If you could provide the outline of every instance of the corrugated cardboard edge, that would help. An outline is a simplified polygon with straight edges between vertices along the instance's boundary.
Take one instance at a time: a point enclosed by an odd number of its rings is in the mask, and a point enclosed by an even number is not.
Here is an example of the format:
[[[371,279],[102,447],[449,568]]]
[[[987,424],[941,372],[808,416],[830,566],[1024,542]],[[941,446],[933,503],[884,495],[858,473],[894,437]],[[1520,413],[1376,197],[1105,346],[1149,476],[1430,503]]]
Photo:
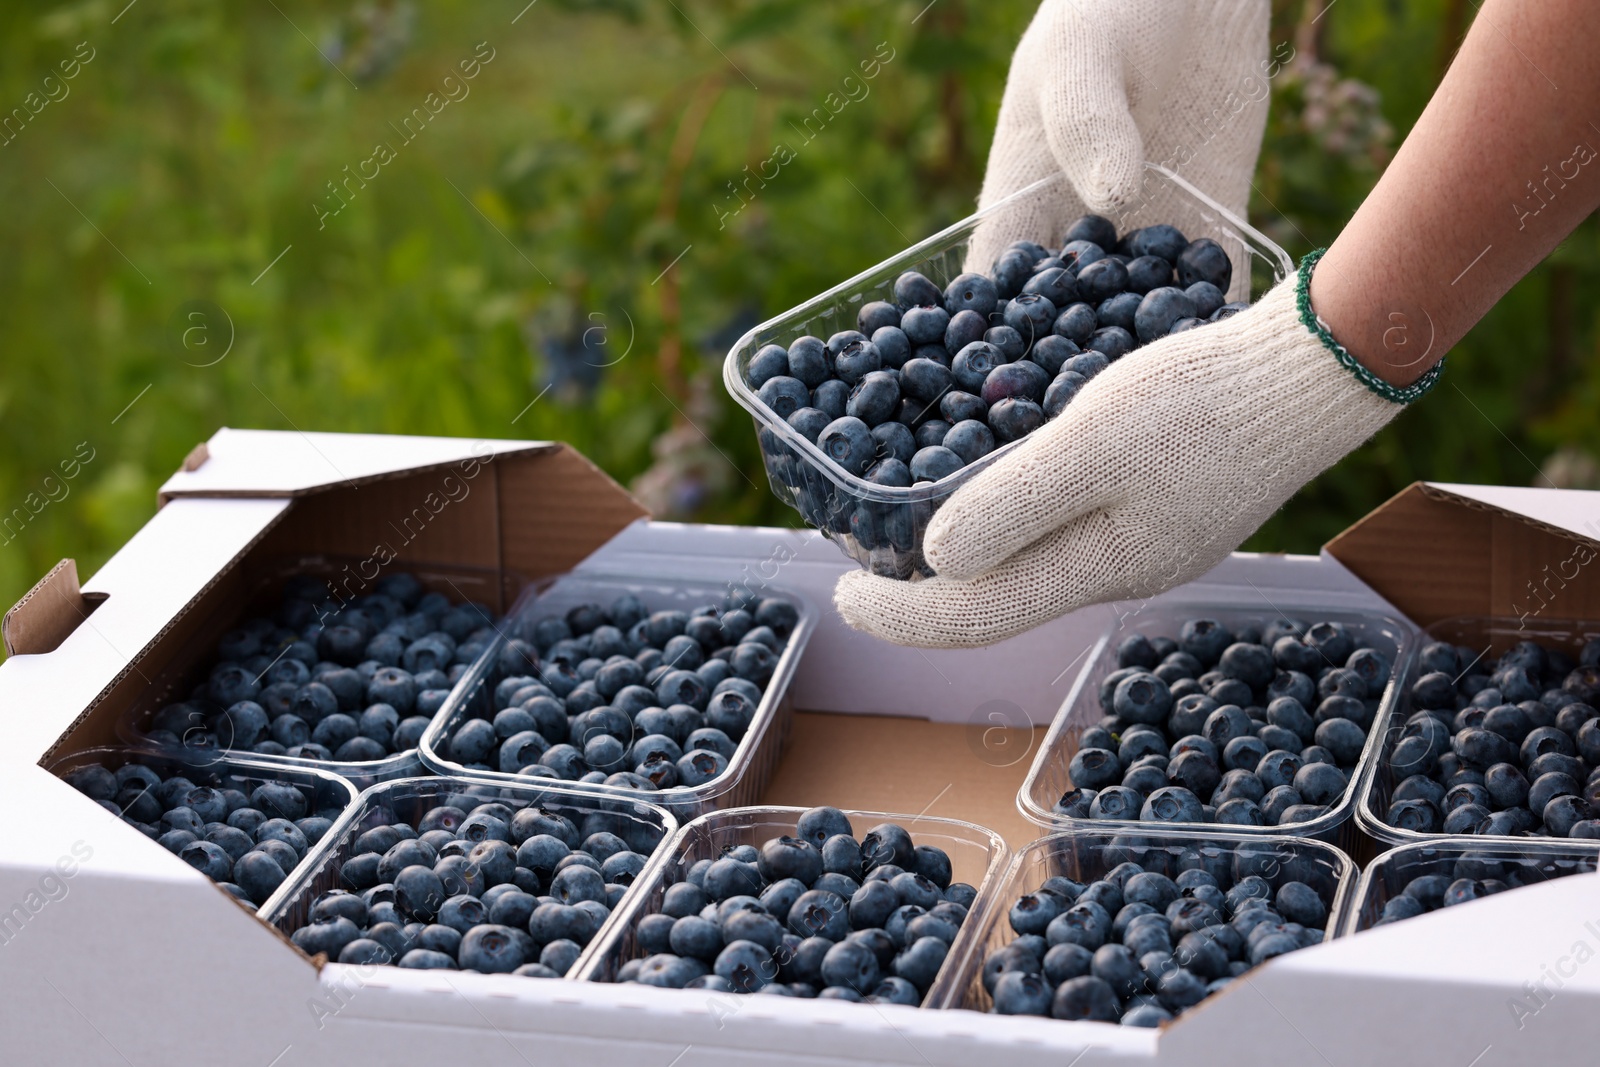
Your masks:
[[[1419,624],[1427,626],[1442,619],[1460,616],[1508,616],[1516,614],[1515,603],[1506,592],[1549,571],[1536,571],[1527,560],[1560,558],[1561,547],[1587,546],[1600,553],[1600,541],[1516,511],[1468,498],[1436,485],[1416,481],[1328,542],[1323,550]],[[1600,599],[1600,580],[1585,572],[1562,578],[1579,585],[1568,601],[1570,615],[1582,615]],[[1532,535],[1526,543],[1508,547],[1497,534],[1509,530]],[[1525,573],[1503,574],[1513,555],[1523,557]]]
[[[65,557],[34,585],[0,620],[0,629],[7,655],[30,655],[52,652],[89,615],[103,598],[84,595],[81,591],[75,560]]]
[[[177,497],[256,498],[301,498],[319,493],[401,479],[431,472],[460,467],[464,460],[458,456],[438,462],[352,478],[336,479],[320,484],[297,487],[251,488],[199,487],[192,489],[162,489],[158,495],[158,507]],[[562,451],[576,451],[562,442],[531,442],[524,447],[492,451],[477,459],[478,463],[486,463],[501,459],[519,458]],[[209,458],[206,442],[201,442],[187,457],[181,469],[187,471],[195,470]],[[188,464],[200,453],[205,455],[192,467]],[[613,482],[599,467],[593,467],[600,476]],[[619,484],[618,491],[627,493]]]

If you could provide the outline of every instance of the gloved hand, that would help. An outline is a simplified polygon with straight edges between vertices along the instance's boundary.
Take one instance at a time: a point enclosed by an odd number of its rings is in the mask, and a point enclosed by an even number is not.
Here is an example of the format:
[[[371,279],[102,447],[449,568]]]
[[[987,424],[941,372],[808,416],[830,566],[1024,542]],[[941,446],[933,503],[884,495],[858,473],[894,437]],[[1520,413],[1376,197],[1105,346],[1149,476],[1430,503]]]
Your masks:
[[[967,261],[968,270],[986,271],[1006,245],[1025,238],[1058,248],[1067,224],[1087,212],[1109,216],[1122,232],[1136,226],[1167,222],[1188,234],[1205,231],[1188,202],[1172,200],[1166,188],[1143,189],[1145,160],[1171,168],[1242,218],[1264,129],[1269,93],[1268,79],[1282,58],[1268,58],[1269,0],[1044,0],[1013,57],[979,201],[980,210],[1041,179],[1064,171],[1072,186],[1029,198],[987,220],[974,235]],[[1246,295],[1249,271],[1236,271],[1231,300]],[[1238,246],[1223,244],[1234,263],[1243,263]]]
[[[935,514],[925,534],[924,553],[938,577],[910,583],[852,571],[836,586],[835,605],[849,625],[900,644],[937,648],[989,645],[1090,603],[1147,597],[1203,574],[1223,559],[1301,486],[1368,438],[1436,380],[1439,367],[1403,391],[1387,385],[1336,353],[1307,325],[1316,321],[1297,305],[1297,286],[1309,281],[1309,262],[1248,309],[1220,322],[1172,335],[1133,351],[1091,379],[1061,415],[955,493]]]

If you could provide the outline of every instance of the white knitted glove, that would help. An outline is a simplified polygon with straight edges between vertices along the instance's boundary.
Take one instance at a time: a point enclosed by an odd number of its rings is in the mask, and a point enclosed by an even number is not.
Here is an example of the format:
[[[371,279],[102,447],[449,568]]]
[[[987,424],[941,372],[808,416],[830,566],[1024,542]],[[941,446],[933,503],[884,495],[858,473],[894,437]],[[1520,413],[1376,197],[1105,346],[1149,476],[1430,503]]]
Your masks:
[[[1282,59],[1268,56],[1269,0],[1044,0],[1014,54],[979,201],[981,209],[1042,178],[1065,172],[1073,188],[1032,197],[986,221],[975,233],[966,263],[969,270],[986,271],[1006,245],[1023,238],[1059,248],[1066,226],[1087,212],[1108,216],[1123,230],[1163,222],[1192,235],[1205,232],[1188,201],[1173,198],[1165,186],[1143,189],[1145,160],[1171,168],[1240,217],[1244,216],[1266,119],[1270,77]],[[1236,271],[1232,300],[1247,295],[1248,271]],[[1235,246],[1223,245],[1235,263],[1244,263]]]
[[[849,625],[900,644],[939,648],[988,645],[1091,603],[1147,597],[1206,573],[1255,530],[1300,487],[1372,435],[1437,379],[1437,367],[1414,386],[1399,390],[1344,364],[1302,320],[1293,276],[1269,292],[1258,304],[1226,320],[1180,333],[1132,351],[1093,378],[1057,418],[955,493],[935,514],[925,534],[924,554],[939,577],[910,583],[853,571],[838,582],[835,603]]]

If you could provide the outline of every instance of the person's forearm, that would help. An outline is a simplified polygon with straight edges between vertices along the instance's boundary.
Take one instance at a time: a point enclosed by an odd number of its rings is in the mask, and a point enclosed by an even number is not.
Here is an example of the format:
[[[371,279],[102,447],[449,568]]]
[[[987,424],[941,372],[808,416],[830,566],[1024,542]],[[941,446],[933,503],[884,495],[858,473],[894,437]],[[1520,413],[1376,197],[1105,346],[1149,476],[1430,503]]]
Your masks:
[[[1314,271],[1311,304],[1337,340],[1367,367],[1397,386],[1419,378],[1509,290],[1600,204],[1600,64],[1594,60],[1600,41],[1600,4],[1587,0],[1486,0],[1442,83],[1378,183]]]

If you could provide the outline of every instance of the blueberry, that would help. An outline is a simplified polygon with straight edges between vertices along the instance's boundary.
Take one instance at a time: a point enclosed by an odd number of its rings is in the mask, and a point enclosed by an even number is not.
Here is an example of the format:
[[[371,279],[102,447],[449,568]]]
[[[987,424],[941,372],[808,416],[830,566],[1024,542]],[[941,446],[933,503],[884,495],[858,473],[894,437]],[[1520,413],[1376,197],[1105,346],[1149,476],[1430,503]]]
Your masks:
[[[1385,821],[1390,826],[1419,833],[1433,833],[1438,831],[1441,822],[1439,810],[1430,801],[1418,799],[1395,802],[1388,807]]]
[[[825,351],[830,368],[836,368],[836,360],[842,351],[854,344],[870,340],[866,335],[856,330],[842,330],[831,335],[825,344]]]
[[[918,449],[910,464],[910,472],[914,482],[935,482],[959,470],[966,462],[961,455],[949,448],[938,444]]]
[[[789,347],[789,378],[799,382],[807,389],[815,389],[823,383],[832,371],[826,349],[820,338],[797,338]]]
[[[800,380],[785,375],[771,378],[756,391],[758,399],[781,418],[786,418],[796,410],[811,403],[811,394]]]
[[[1366,741],[1365,731],[1354,722],[1343,718],[1330,718],[1318,725],[1314,734],[1316,744],[1326,748],[1340,766],[1353,766],[1359,758]]]
[[[1085,346],[1100,324],[1095,309],[1087,303],[1072,303],[1059,313],[1052,327],[1052,333],[1081,347]]]
[[[696,914],[667,920],[668,946],[672,952],[680,956],[700,960],[708,965],[713,963],[726,945],[720,928],[717,923]],[[651,946],[645,946],[640,935],[640,948],[647,955],[652,955]]]
[[[1058,311],[1051,301],[1036,293],[1025,292],[1012,299],[1007,305],[1004,315],[1004,324],[1015,330],[1027,343],[1051,333]]]
[[[1241,708],[1233,704],[1223,704],[1209,714],[1202,728],[1202,736],[1216,748],[1223,749],[1228,743],[1236,738],[1250,735],[1256,732],[1255,722]]]
[[[895,303],[902,309],[940,305],[943,295],[935,284],[919,272],[907,271],[897,277],[893,285],[893,295]]]
[[[1143,256],[1132,259],[1127,265],[1128,281],[1128,291],[1141,296],[1154,289],[1172,285],[1173,271],[1172,264],[1167,260],[1157,256]]]
[[[1000,325],[991,328],[984,333],[983,341],[999,351],[999,356],[993,363],[1012,362],[1021,358],[1028,350],[1029,341],[1024,339],[1023,335],[1010,326]]]
[[[1110,360],[1115,360],[1133,349],[1136,345],[1134,338],[1126,329],[1118,326],[1098,328],[1092,333],[1083,347],[1101,352]]]
[[[751,388],[758,389],[773,377],[789,374],[789,364],[787,351],[779,345],[769,344],[761,347],[751,358],[746,371],[746,380]]]
[[[1023,250],[1012,248],[1003,253],[993,264],[991,270],[995,283],[997,300],[1003,301],[1018,294],[1030,276],[1035,257]]]
[[[899,326],[914,347],[930,345],[942,345],[951,317],[942,307],[914,307],[906,312]],[[842,369],[838,371],[841,377],[845,377]]]
[[[872,371],[861,378],[852,390],[846,408],[847,414],[864,422],[869,426],[875,426],[890,421],[898,410],[901,397],[899,380],[892,372]]]
[[[942,396],[939,403],[939,410],[942,418],[953,426],[958,423],[969,420],[983,421],[986,417],[988,406],[980,397],[958,390],[951,390]]]
[[[1127,292],[1117,294],[1102,301],[1096,309],[1097,324],[1102,328],[1117,328],[1131,332],[1135,330],[1135,316],[1141,301],[1139,294]]]
[[[1145,796],[1129,788],[1122,786],[1110,786],[1095,793],[1089,806],[1088,817],[1097,820],[1137,820]]]
[[[1008,364],[1001,349],[986,340],[967,345],[957,353],[951,365],[948,377],[963,391],[974,394],[982,394],[986,380],[996,368]],[[935,398],[922,395],[927,387],[919,383],[917,398],[931,400]],[[950,384],[946,381],[944,387]]]
[[[872,428],[871,433],[874,443],[875,455],[880,456],[879,465],[892,460],[903,465],[908,464],[916,450],[915,438],[911,430],[899,422],[885,422]],[[869,468],[869,479],[876,481],[880,484],[898,484],[894,481],[881,478],[872,478]],[[908,474],[905,485],[910,485]]]
[[[1208,281],[1197,281],[1185,288],[1185,292],[1194,304],[1197,317],[1214,322],[1214,317],[1225,305],[1226,299],[1222,291]]]
[[[989,372],[982,385],[981,396],[984,402],[992,407],[1005,399],[1012,398],[1025,399],[1035,404],[1041,403],[1051,377],[1041,366],[1029,360],[1024,360],[999,366]]]
[[[874,331],[871,337],[871,343],[878,351],[883,366],[898,369],[911,357],[912,347],[910,340],[898,326],[887,326]]]
[[[1076,280],[1080,299],[1091,305],[1098,305],[1105,300],[1129,288],[1129,273],[1123,264],[1112,258],[1103,258],[1083,266],[1077,271]]]
[[[1333,805],[1342,797],[1348,784],[1345,774],[1332,763],[1306,763],[1294,776],[1293,785],[1305,802],[1318,805]]]
[[[901,311],[893,304],[883,301],[874,301],[863,304],[858,310],[857,319],[858,331],[869,336],[879,329],[898,326],[901,318]]]
[[[814,888],[802,894],[790,908],[787,918],[788,927],[795,935],[803,937],[824,937],[835,942],[850,933],[851,925],[846,898],[828,889]],[[829,875],[825,875],[818,879],[818,884]],[[852,900],[857,890],[851,890]]]
[[[1140,821],[1171,822],[1204,822],[1204,806],[1197,796],[1188,789],[1180,786],[1169,786],[1157,790],[1144,800],[1139,815]]]
[[[1564,837],[1577,836],[1573,831],[1578,824],[1589,821],[1593,814],[1590,803],[1579,795],[1563,794],[1551,798],[1542,809],[1542,819],[1545,830],[1554,837]]]
[[[991,406],[988,421],[998,440],[1004,443],[1020,439],[1044,423],[1044,413],[1040,405],[1028,399],[1009,397]]]
[[[997,298],[996,285],[984,274],[967,272],[959,275],[950,282],[943,294],[943,305],[953,316],[969,310],[986,317],[994,309]]]
[[[1122,774],[1122,767],[1117,753],[1103,749],[1093,748],[1080,748],[1069,762],[1068,772],[1073,784],[1079,788],[1100,790],[1117,784]]]
[[[238,884],[256,905],[264,904],[266,900],[286,878],[286,872],[272,857],[261,851],[251,851],[242,856],[234,863],[231,882]]]
[[[1549,804],[1557,798],[1564,796],[1581,797],[1582,789],[1579,782],[1570,775],[1557,771],[1551,771],[1534,779],[1529,789],[1527,807],[1537,814],[1543,812]]]
[[[1229,772],[1237,771],[1248,774],[1252,780],[1259,784],[1259,780],[1255,779],[1253,772],[1268,751],[1268,745],[1258,736],[1242,736],[1231,739],[1224,746],[1222,764]],[[1260,799],[1258,794],[1250,799]]]
[[[1110,248],[1116,243],[1116,231],[1114,225],[1106,218],[1093,214],[1086,214],[1073,222],[1068,228],[1063,239],[1069,245],[1079,241],[1092,244],[1099,248]]]
[[[1193,317],[1196,309],[1193,301],[1183,290],[1173,287],[1165,286],[1150,290],[1139,303],[1135,318],[1136,333],[1140,340],[1147,343],[1166,335],[1173,324],[1180,319]]]
[[[900,371],[900,389],[908,399],[919,401],[926,405],[935,405],[945,392],[952,388],[953,374],[951,368],[927,359],[915,358],[907,361]],[[976,393],[981,389],[981,378],[977,387],[967,391]],[[987,366],[991,368],[1000,361],[996,358]],[[973,345],[962,351],[972,350]]]
[[[1232,265],[1225,251],[1214,241],[1208,238],[1199,238],[1187,243],[1176,257],[1176,267],[1180,283],[1187,287],[1201,281],[1208,282],[1224,293],[1228,290],[1232,277]]]
[[[849,836],[852,832],[852,827],[847,816],[839,809],[825,806],[810,809],[802,813],[797,819],[796,834],[820,849],[829,838],[842,835]]]
[[[983,339],[984,334],[988,329],[987,318],[973,311],[962,311],[953,315],[945,331],[943,342],[946,352],[957,352],[966,345]]]
[[[1220,938],[1212,932],[1232,929],[1224,926],[1213,926],[1187,933],[1179,941],[1172,955],[1177,965],[1205,980],[1214,980],[1228,975],[1229,955]]]
[[[943,447],[954,453],[965,464],[974,462],[994,449],[995,441],[993,434],[985,423],[970,419],[955,424],[945,436]]]
[[[1087,1020],[1116,1022],[1121,1013],[1120,1002],[1111,986],[1097,976],[1089,975],[1069,979],[1056,988],[1052,999],[1050,1013],[1052,1017],[1065,1020]]]
[[[1166,683],[1154,675],[1147,673],[1138,673],[1125,678],[1117,684],[1112,697],[1112,711],[1121,719],[1128,722],[1159,724],[1165,722],[1172,708],[1172,696]]]
[[[1171,785],[1183,787],[1198,797],[1210,797],[1221,781],[1221,772],[1215,760],[1208,753],[1192,750],[1183,752],[1172,759],[1167,767],[1166,778]]]
[[[1041,296],[1052,305],[1052,322],[1055,317],[1055,309],[1063,308],[1077,300],[1077,286],[1072,273],[1060,267],[1052,267],[1035,272],[1023,287],[1023,293]]]
[[[1078,393],[1086,382],[1085,377],[1079,373],[1068,370],[1059,374],[1046,389],[1041,409],[1046,419],[1056,417]]]

